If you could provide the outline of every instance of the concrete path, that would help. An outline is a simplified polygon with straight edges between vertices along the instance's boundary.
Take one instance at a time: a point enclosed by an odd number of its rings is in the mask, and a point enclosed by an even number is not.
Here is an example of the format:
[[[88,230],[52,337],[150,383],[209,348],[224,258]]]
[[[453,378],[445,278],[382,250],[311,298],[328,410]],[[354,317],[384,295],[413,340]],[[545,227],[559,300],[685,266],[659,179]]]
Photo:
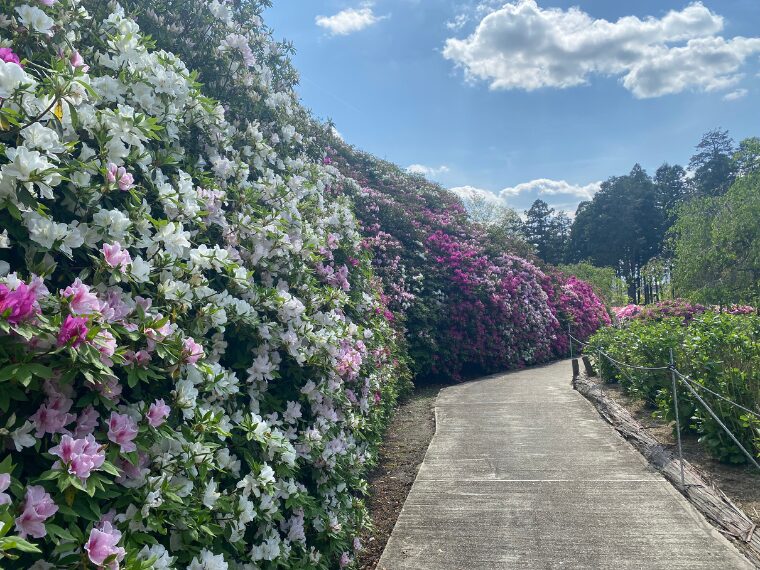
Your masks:
[[[379,570],[600,569],[693,570],[752,569],[744,557],[718,532],[610,426],[602,420],[592,405],[570,387],[571,370],[569,360],[546,366],[495,376],[441,390],[436,403],[437,430],[379,564]]]

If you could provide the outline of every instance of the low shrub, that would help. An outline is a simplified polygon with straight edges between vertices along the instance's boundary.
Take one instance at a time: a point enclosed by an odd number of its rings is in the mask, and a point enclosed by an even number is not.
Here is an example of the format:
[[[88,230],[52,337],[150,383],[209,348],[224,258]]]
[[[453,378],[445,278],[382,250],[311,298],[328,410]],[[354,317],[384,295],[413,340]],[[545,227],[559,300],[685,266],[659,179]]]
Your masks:
[[[670,348],[673,352],[676,369],[696,383],[760,415],[760,316],[744,314],[736,315],[705,310],[685,323],[682,316],[649,320],[634,320],[616,328],[610,327],[599,330],[591,338],[585,352],[596,357],[600,349],[617,361],[646,368],[668,366]],[[602,376],[606,382],[618,382],[628,391],[644,399],[666,419],[675,417],[670,370],[641,370],[617,366],[602,356],[600,364]],[[684,420],[683,427],[698,434],[701,442],[711,454],[722,461],[740,463],[747,460],[742,452],[684,385],[679,381],[679,414]],[[697,391],[748,450],[760,451],[760,419],[697,387]]]

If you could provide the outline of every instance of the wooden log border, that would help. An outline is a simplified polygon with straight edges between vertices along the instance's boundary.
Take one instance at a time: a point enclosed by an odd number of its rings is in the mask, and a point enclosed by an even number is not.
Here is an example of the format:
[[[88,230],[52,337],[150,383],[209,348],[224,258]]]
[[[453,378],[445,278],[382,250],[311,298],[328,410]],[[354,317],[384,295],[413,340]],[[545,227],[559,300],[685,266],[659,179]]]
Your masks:
[[[604,419],[609,423],[628,441],[723,534],[729,538],[745,555],[750,561],[760,568],[760,531],[748,516],[725,495],[721,490],[688,461],[684,460],[684,477],[685,487],[681,485],[680,461],[672,454],[655,438],[622,406],[609,397],[601,388],[600,384],[586,375],[578,375],[572,381],[573,387],[593,404]]]

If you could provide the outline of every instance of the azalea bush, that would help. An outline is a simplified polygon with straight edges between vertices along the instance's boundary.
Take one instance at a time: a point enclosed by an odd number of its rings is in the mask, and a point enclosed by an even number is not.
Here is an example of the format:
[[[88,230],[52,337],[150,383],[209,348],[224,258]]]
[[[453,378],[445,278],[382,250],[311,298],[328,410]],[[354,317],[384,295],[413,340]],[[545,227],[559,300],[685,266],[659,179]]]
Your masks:
[[[184,14],[199,13],[209,24],[205,52],[228,71],[223,79],[258,104],[246,115],[232,114],[205,91],[195,72],[166,46],[161,50],[119,4],[62,0],[34,4],[1,0],[3,37],[0,53],[0,383],[0,437],[0,555],[3,568],[332,568],[349,565],[359,544],[355,537],[367,521],[361,495],[382,429],[397,396],[409,378],[398,334],[389,326],[384,301],[347,198],[327,192],[340,178],[338,172],[311,159],[304,137],[283,121],[295,99],[285,76],[275,77],[277,47],[262,29],[242,33],[234,18],[247,19],[250,6],[200,2],[184,4]]]
[[[676,369],[696,383],[696,390],[746,448],[760,455],[760,419],[747,410],[760,415],[760,316],[749,314],[732,314],[707,311],[685,322],[681,316],[631,321],[620,327],[606,327],[593,335],[585,352],[595,358],[601,349],[617,361],[641,367],[663,367],[669,364],[672,349]],[[603,379],[607,382],[619,382],[626,391],[644,399],[657,410],[659,415],[668,420],[674,419],[675,411],[670,370],[621,369],[602,356],[599,362]],[[684,429],[697,434],[702,445],[720,461],[745,463],[746,457],[709,413],[680,381],[678,394],[679,410]],[[726,399],[736,403],[741,407],[732,406]]]
[[[384,286],[386,298],[397,325],[406,332],[417,376],[452,379],[528,365],[567,355],[569,347],[567,333],[569,324],[577,337],[584,339],[600,326],[609,324],[609,314],[588,283],[552,270],[544,271],[532,263],[510,254],[490,255],[488,237],[477,225],[470,223],[461,200],[452,193],[418,176],[411,175],[388,163],[356,150],[332,138],[333,151],[327,157],[349,178],[341,190],[354,199],[364,238],[365,247],[373,252],[373,265]]]

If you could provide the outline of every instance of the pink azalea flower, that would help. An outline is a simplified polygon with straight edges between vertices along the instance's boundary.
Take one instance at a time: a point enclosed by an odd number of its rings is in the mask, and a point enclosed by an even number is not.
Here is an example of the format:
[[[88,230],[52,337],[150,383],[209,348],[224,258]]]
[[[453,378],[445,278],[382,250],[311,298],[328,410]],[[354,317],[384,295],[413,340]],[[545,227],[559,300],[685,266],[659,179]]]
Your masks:
[[[164,399],[157,399],[154,403],[150,405],[148,412],[146,414],[146,419],[151,427],[158,427],[163,424],[169,415],[171,410],[169,406],[165,404]]]
[[[84,317],[75,317],[71,315],[67,315],[66,319],[62,325],[57,338],[58,344],[60,346],[70,345],[72,348],[76,348],[85,341],[88,330],[86,324],[88,319]]]
[[[120,243],[117,242],[113,244],[108,244],[104,243],[101,250],[105,260],[108,265],[113,268],[119,268],[122,273],[126,273],[127,267],[132,261],[130,254],[126,249],[122,250]]]
[[[29,534],[34,538],[43,538],[47,533],[44,524],[45,520],[51,517],[58,511],[58,507],[42,486],[28,486],[26,493],[26,498],[23,511],[21,515],[15,519],[15,527],[20,536],[25,539]]]
[[[11,497],[5,492],[8,488],[11,482],[11,478],[9,473],[2,473],[0,476],[0,505],[11,504]]]
[[[93,435],[89,434],[81,439],[75,439],[68,435],[64,435],[61,439],[59,445],[50,449],[49,453],[61,459],[54,464],[54,468],[63,465],[69,473],[75,475],[84,481],[88,478],[92,470],[97,470],[102,466],[105,460],[105,453],[100,445],[96,441]]]
[[[101,303],[96,295],[90,292],[90,288],[84,284],[77,278],[72,285],[68,287],[61,292],[62,296],[69,300],[69,309],[74,314],[91,314],[99,312],[101,307]]]
[[[77,68],[82,68],[82,71],[86,73],[89,69],[89,66],[84,63],[84,60],[80,53],[76,50],[74,50],[71,55],[69,60],[72,67]],[[47,0],[41,0],[44,2]]]
[[[84,547],[91,562],[100,568],[105,567],[114,570],[119,569],[119,562],[123,560],[126,554],[125,548],[116,546],[121,539],[121,532],[114,528],[111,522],[105,521],[92,529],[88,540]],[[116,556],[111,562],[106,565],[104,561],[113,556]]]
[[[113,411],[108,424],[109,428],[107,434],[110,441],[119,445],[123,453],[131,452],[136,450],[136,446],[133,441],[138,433],[137,423],[132,418],[125,414],[119,414]]]
[[[109,163],[107,167],[106,179],[110,183],[116,182],[121,191],[125,191],[129,190],[133,186],[134,180],[133,176],[127,172],[125,167],[119,167],[113,163]]]
[[[118,402],[123,389],[122,385],[119,382],[117,377],[113,376],[109,376],[100,382],[96,387],[97,391],[103,396],[114,402]]]
[[[145,368],[150,362],[152,358],[149,352],[142,350],[136,352],[129,350],[124,353],[124,358],[127,364],[134,364],[140,367]]]
[[[112,366],[113,364],[110,357],[114,354],[117,347],[116,341],[113,335],[109,330],[101,329],[93,339],[92,344],[99,352],[101,356],[101,361],[108,366]]]
[[[77,423],[74,432],[74,436],[77,438],[81,438],[92,433],[97,426],[99,418],[99,414],[90,404],[81,412],[77,420]]]
[[[34,424],[36,428],[36,437],[41,437],[46,433],[60,433],[64,431],[64,427],[76,419],[74,414],[68,413],[73,403],[71,399],[59,394],[50,398],[46,404],[42,404],[30,419]]]
[[[7,63],[14,63],[21,66],[19,57],[15,54],[11,48],[3,47],[0,50],[0,60],[1,60]]]
[[[37,309],[35,289],[22,282],[13,290],[9,290],[5,285],[0,284],[0,316],[4,316],[10,323],[15,325],[32,317],[37,313]]]
[[[198,360],[204,356],[204,351],[202,346],[194,341],[193,337],[187,337],[183,342],[183,349],[182,354],[184,361],[190,364],[195,364]]]

